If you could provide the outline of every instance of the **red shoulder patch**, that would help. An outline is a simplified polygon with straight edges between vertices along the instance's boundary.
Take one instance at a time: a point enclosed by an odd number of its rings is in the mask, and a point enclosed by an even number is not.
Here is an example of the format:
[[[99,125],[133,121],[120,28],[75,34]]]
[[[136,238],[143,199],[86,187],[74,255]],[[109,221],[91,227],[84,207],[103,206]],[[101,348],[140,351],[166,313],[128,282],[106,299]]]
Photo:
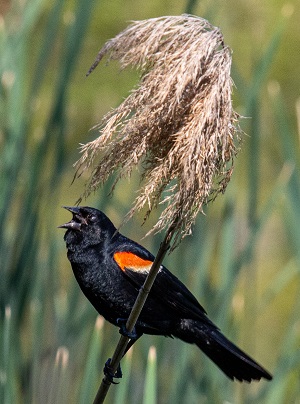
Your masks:
[[[130,269],[134,271],[141,272],[149,272],[150,269],[153,263],[153,262],[149,260],[145,260],[134,254],[130,252],[124,252],[126,251],[122,252],[118,252],[114,254],[114,259],[119,266],[120,266],[121,270],[125,272],[125,268]]]

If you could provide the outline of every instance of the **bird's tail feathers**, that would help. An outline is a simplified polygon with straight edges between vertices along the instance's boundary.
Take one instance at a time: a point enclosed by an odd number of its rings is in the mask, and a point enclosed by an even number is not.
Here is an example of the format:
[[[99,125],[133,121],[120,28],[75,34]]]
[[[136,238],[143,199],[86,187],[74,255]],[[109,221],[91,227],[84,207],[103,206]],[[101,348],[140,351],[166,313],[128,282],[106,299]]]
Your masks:
[[[177,336],[187,342],[194,343],[232,380],[236,379],[240,381],[245,381],[249,382],[263,378],[271,380],[272,376],[261,366],[240,349],[231,342],[212,324],[200,324],[196,321],[185,319],[181,327],[181,331]]]

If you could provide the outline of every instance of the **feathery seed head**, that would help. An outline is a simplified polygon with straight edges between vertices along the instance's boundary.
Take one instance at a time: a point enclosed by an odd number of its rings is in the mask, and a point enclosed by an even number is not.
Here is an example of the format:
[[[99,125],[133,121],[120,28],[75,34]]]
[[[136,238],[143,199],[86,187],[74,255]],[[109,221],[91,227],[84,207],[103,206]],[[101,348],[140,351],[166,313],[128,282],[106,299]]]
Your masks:
[[[187,15],[155,18],[143,21],[135,21],[126,29],[104,45],[89,72],[93,70],[106,54],[111,59],[119,59],[122,68],[132,65],[141,70],[141,79],[139,85],[118,107],[107,114],[99,125],[100,135],[97,139],[82,146],[82,156],[76,164],[78,176],[84,170],[93,167],[91,177],[85,192],[84,197],[104,183],[113,171],[117,171],[118,175],[117,180],[124,176],[128,176],[136,165],[142,162],[142,188],[126,218],[131,217],[137,211],[147,206],[147,216],[158,203],[162,203],[166,206],[152,231],[158,231],[166,227],[175,229],[175,245],[189,232],[197,214],[207,202],[215,198],[219,192],[224,192],[232,174],[233,159],[237,151],[236,144],[239,138],[238,116],[232,109],[232,83],[230,75],[231,63],[231,51],[224,43],[221,31],[202,18]]]

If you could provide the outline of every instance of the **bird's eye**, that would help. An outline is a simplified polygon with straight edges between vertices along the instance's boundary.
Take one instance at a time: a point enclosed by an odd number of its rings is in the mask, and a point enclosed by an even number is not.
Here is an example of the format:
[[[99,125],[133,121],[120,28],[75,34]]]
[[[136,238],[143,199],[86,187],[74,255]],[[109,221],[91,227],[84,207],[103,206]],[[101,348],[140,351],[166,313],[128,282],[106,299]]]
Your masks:
[[[94,222],[95,222],[97,218],[96,217],[95,215],[89,214],[87,217],[88,221],[93,223]]]

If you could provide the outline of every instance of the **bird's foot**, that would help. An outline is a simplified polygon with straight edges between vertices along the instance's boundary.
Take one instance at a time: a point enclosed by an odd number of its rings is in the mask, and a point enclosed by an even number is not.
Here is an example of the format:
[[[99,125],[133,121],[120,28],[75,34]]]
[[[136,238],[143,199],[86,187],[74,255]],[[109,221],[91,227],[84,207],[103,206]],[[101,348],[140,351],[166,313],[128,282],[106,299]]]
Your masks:
[[[112,370],[110,366],[111,360],[111,358],[109,358],[106,362],[103,370],[104,374],[108,379],[111,384],[119,384],[119,383],[114,381],[114,377],[115,378],[119,379],[122,378],[122,373],[120,363],[118,366],[117,371],[113,374]]]
[[[120,334],[129,338],[132,340],[137,340],[139,337],[135,329],[135,326],[131,332],[128,331],[126,327],[127,319],[119,318],[118,317],[117,322],[118,326],[120,326],[119,332]]]

